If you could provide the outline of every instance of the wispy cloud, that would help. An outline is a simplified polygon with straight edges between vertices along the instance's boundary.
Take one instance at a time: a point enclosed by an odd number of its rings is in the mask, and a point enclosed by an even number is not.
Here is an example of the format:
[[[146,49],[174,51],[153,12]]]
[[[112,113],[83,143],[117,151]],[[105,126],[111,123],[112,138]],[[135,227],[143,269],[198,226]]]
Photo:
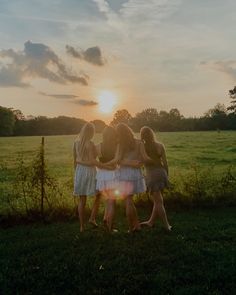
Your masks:
[[[231,79],[235,81],[236,77],[236,60],[225,60],[223,61],[202,61],[200,64],[203,66],[205,66],[212,69],[216,71],[222,72],[223,73]]]
[[[98,105],[98,103],[92,100],[89,100],[80,99],[71,101],[72,103],[77,104],[83,106],[93,106]]]
[[[105,60],[102,56],[102,54],[101,49],[97,46],[89,48],[84,51],[82,50],[78,50],[71,46],[67,45],[66,46],[66,52],[71,56],[75,58],[81,59],[86,61],[94,65],[101,66],[102,66],[105,64]]]
[[[53,97],[59,99],[74,99],[78,97],[77,95],[67,94],[48,94],[44,92],[37,92],[40,94],[44,96]]]
[[[130,0],[128,1],[122,5],[121,13],[122,15],[125,19],[129,19],[131,22],[135,20],[141,22],[141,23],[146,22],[153,22],[153,21],[157,22],[166,17],[172,14],[179,6],[182,2],[184,0],[156,0],[146,1],[134,0]]]
[[[42,78],[54,82],[61,84],[72,83],[78,83],[84,85],[88,85],[88,77],[85,75],[81,75],[79,76],[75,74],[70,70],[66,66],[63,62],[50,47],[40,43],[34,43],[28,40],[24,45],[24,51],[16,51],[12,49],[4,50],[0,50],[0,58],[7,58],[11,60],[11,62],[5,66],[0,68],[0,85],[8,87],[12,86],[23,87],[30,85],[24,82],[24,78]]]
[[[43,92],[37,92],[41,95],[49,97],[53,97],[53,98],[65,100],[71,103],[83,106],[94,106],[99,104],[96,101],[83,99],[77,99],[79,96],[71,94],[51,94]]]

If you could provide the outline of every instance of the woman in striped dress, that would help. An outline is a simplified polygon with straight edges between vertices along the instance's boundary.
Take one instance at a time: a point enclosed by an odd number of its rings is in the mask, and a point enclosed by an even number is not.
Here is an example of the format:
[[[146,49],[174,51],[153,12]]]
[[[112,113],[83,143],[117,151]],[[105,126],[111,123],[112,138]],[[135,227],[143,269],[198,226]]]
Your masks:
[[[117,192],[124,198],[127,218],[129,227],[129,232],[140,230],[140,226],[136,209],[133,200],[133,196],[136,194],[142,193],[146,191],[146,187],[144,177],[141,170],[141,165],[142,167],[144,161],[152,161],[148,157],[145,152],[144,145],[142,141],[135,138],[133,132],[126,124],[122,123],[116,126],[116,129],[118,137],[118,146],[115,159],[109,163],[116,164],[116,162],[119,166],[116,173],[118,182],[117,187]]]
[[[152,213],[148,221],[142,222],[141,225],[145,225],[151,227],[153,226],[158,216],[161,220],[164,226],[167,231],[171,231],[171,227],[168,221],[163,201],[162,192],[168,185],[168,166],[165,149],[163,144],[159,142],[155,141],[155,136],[153,131],[151,128],[144,126],[146,127],[141,128],[141,139],[144,143],[146,153],[152,160],[152,162],[145,162],[146,176],[146,182],[148,190],[151,194],[153,199],[153,208]]]

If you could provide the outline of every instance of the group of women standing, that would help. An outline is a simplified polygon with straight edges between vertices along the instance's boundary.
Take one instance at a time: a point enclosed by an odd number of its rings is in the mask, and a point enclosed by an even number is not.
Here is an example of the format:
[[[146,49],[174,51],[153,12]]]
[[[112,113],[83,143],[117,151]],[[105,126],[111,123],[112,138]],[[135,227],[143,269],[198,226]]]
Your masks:
[[[114,231],[113,225],[114,221],[116,199],[121,198],[124,200],[127,219],[128,220],[129,232],[138,231],[144,225],[152,227],[159,216],[166,230],[170,231],[171,227],[167,218],[163,202],[162,191],[168,184],[168,167],[165,150],[163,145],[155,140],[154,132],[148,127],[143,127],[140,132],[141,134],[141,140],[136,139],[131,129],[125,124],[121,123],[114,128],[109,126],[104,129],[102,136],[102,142],[95,146],[92,140],[94,135],[94,126],[90,123],[86,123],[83,127],[78,138],[74,143],[74,165],[75,169],[74,184],[74,195],[79,197],[78,209],[80,224],[80,231],[83,232],[85,225],[85,209],[87,196],[95,196],[95,200],[93,206],[89,222],[97,227],[96,217],[99,207],[101,196],[105,197],[106,203],[104,217],[104,223],[109,231]],[[151,193],[153,200],[153,209],[149,220],[140,223],[133,200],[134,195],[146,192],[147,190]],[[145,166],[146,176],[144,177],[141,166]]]

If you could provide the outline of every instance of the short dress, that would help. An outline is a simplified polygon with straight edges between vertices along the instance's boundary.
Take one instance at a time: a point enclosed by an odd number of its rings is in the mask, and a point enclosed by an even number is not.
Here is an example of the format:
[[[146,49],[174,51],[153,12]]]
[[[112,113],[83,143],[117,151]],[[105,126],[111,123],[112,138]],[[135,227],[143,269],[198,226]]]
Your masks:
[[[118,182],[118,186],[117,189],[122,196],[124,196],[143,193],[146,191],[146,186],[144,176],[142,172],[141,168],[135,168],[121,165],[117,170],[116,173],[116,177]],[[140,148],[140,141],[136,139],[136,144],[135,149],[128,152],[124,154],[123,159],[126,160],[137,160],[141,159]]]
[[[166,188],[168,187],[169,182],[167,173],[163,166],[161,159],[161,157],[158,153],[155,143],[155,142],[153,144],[145,145],[145,149],[147,154],[154,162],[153,164],[147,164],[145,165],[146,175],[146,180],[147,190],[152,193],[161,191]]]
[[[74,177],[74,196],[94,196],[96,193],[96,170],[95,166],[87,166],[79,164],[77,164],[76,167]],[[75,142],[74,147],[77,153],[79,145],[79,141]],[[88,159],[89,158],[85,159],[88,160]]]
[[[100,192],[115,190],[117,187],[116,173],[116,169],[112,170],[97,168],[96,181],[96,190]],[[114,153],[114,154],[107,155],[104,150],[103,148],[103,144],[101,143],[98,148],[99,150],[99,160],[101,163],[105,163],[110,161],[114,158],[115,154],[115,150]]]

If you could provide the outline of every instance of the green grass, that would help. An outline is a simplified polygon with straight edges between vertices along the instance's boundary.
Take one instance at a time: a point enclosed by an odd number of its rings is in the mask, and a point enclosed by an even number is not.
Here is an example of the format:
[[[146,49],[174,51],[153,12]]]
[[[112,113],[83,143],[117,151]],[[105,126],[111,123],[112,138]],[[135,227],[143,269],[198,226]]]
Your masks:
[[[236,155],[235,151],[236,141],[236,131],[223,131],[221,132],[180,132],[158,133],[156,138],[165,144],[170,170],[170,180],[174,185],[174,190],[170,195],[172,199],[174,195],[178,197],[182,196],[183,201],[198,197],[198,195],[205,195],[205,199],[209,200],[214,198],[225,197],[229,202],[234,203],[235,197],[233,193],[235,186],[235,181],[232,188],[230,182],[224,191],[222,191],[222,177],[227,176],[227,168],[232,166],[232,172],[235,178],[236,168]],[[7,201],[8,196],[12,194],[11,190],[15,181],[15,175],[19,161],[19,157],[22,156],[26,164],[32,162],[39,147],[41,141],[41,137],[35,136],[30,137],[16,137],[0,138],[0,163],[7,167],[7,171],[0,168],[0,216],[8,214],[12,210]],[[68,208],[72,208],[73,204],[72,194],[73,186],[73,169],[72,148],[74,140],[76,136],[49,136],[45,138],[45,147],[47,164],[51,175],[55,178],[58,183],[62,196],[52,202],[55,206],[59,203]],[[96,134],[94,140],[97,144],[101,139],[101,134]],[[20,211],[22,206],[22,198],[15,204]],[[201,193],[197,187],[198,177],[200,181],[199,187],[203,189]],[[197,170],[199,175],[195,176],[195,170],[196,164],[198,165]],[[194,183],[193,187],[190,186]]]
[[[214,132],[165,132],[157,134],[157,138],[165,144],[169,163],[171,170],[178,169],[182,170],[187,168],[193,163],[197,163],[203,165],[215,165],[220,169],[229,165],[236,165],[236,155],[235,151],[236,141],[236,131],[221,131],[220,133]],[[49,166],[56,176],[64,178],[71,175],[72,167],[72,148],[73,142],[76,136],[49,136],[45,138],[46,150],[46,156],[48,160]],[[35,136],[30,137],[18,137],[0,138],[0,162],[6,162],[7,166],[13,169],[15,168],[16,160],[19,154],[23,154],[26,161],[30,161],[41,141],[41,137]],[[98,133],[93,140],[97,143],[100,141],[101,137]]]
[[[21,225],[5,229],[0,229],[0,294],[125,294],[198,294],[233,294],[236,287],[234,282],[235,272],[235,239],[236,233],[235,208],[197,209],[190,211],[176,211],[179,199],[186,203],[193,198],[201,202],[210,198],[210,207],[214,202],[215,193],[222,198],[222,205],[235,199],[235,182],[229,182],[224,191],[219,190],[222,186],[217,186],[221,178],[217,178],[231,165],[235,174],[236,154],[236,132],[225,131],[220,133],[214,132],[186,132],[160,133],[156,136],[165,144],[169,161],[171,182],[175,180],[176,190],[168,195],[168,203],[172,209],[168,215],[174,229],[171,234],[166,233],[159,224],[153,229],[145,229],[134,235],[128,235],[123,206],[118,206],[116,222],[119,233],[110,235],[101,228],[95,230],[90,228],[84,234],[79,234],[79,225],[73,214],[74,206],[72,195],[73,184],[72,147],[75,136],[51,136],[45,138],[47,163],[50,172],[58,182],[63,192],[60,202],[64,202],[57,217],[65,222],[56,223],[57,218],[47,218],[55,223],[47,224],[36,222],[24,226],[21,217],[16,215],[16,220],[20,220]],[[11,138],[0,138],[0,164],[4,163],[8,170],[0,169],[0,194],[13,185],[19,156],[23,155],[25,163],[31,163],[41,142],[41,137],[13,137]],[[146,202],[144,206],[138,197],[137,202],[140,219],[145,220],[150,212]],[[4,210],[8,210],[4,201],[4,195],[0,195],[0,218]],[[202,169],[208,169],[195,176],[195,170],[190,170],[197,163]],[[95,142],[99,142],[101,135],[95,135]],[[59,201],[52,199],[54,206]],[[101,223],[102,208],[99,217]]]
[[[127,227],[122,208],[118,209],[117,225],[120,231],[116,234],[109,235],[100,228],[95,230],[89,229],[81,235],[78,230],[79,226],[77,221],[64,223],[24,225],[0,230],[0,294],[130,294],[202,294],[234,294],[235,288],[235,250],[236,224],[234,208],[223,208],[215,210],[198,210],[182,212],[169,211],[169,218],[174,228],[173,232],[169,234],[164,231],[159,224],[154,229],[144,229],[139,233],[131,235],[126,233]],[[141,219],[145,219],[149,213],[147,209],[137,208]]]

